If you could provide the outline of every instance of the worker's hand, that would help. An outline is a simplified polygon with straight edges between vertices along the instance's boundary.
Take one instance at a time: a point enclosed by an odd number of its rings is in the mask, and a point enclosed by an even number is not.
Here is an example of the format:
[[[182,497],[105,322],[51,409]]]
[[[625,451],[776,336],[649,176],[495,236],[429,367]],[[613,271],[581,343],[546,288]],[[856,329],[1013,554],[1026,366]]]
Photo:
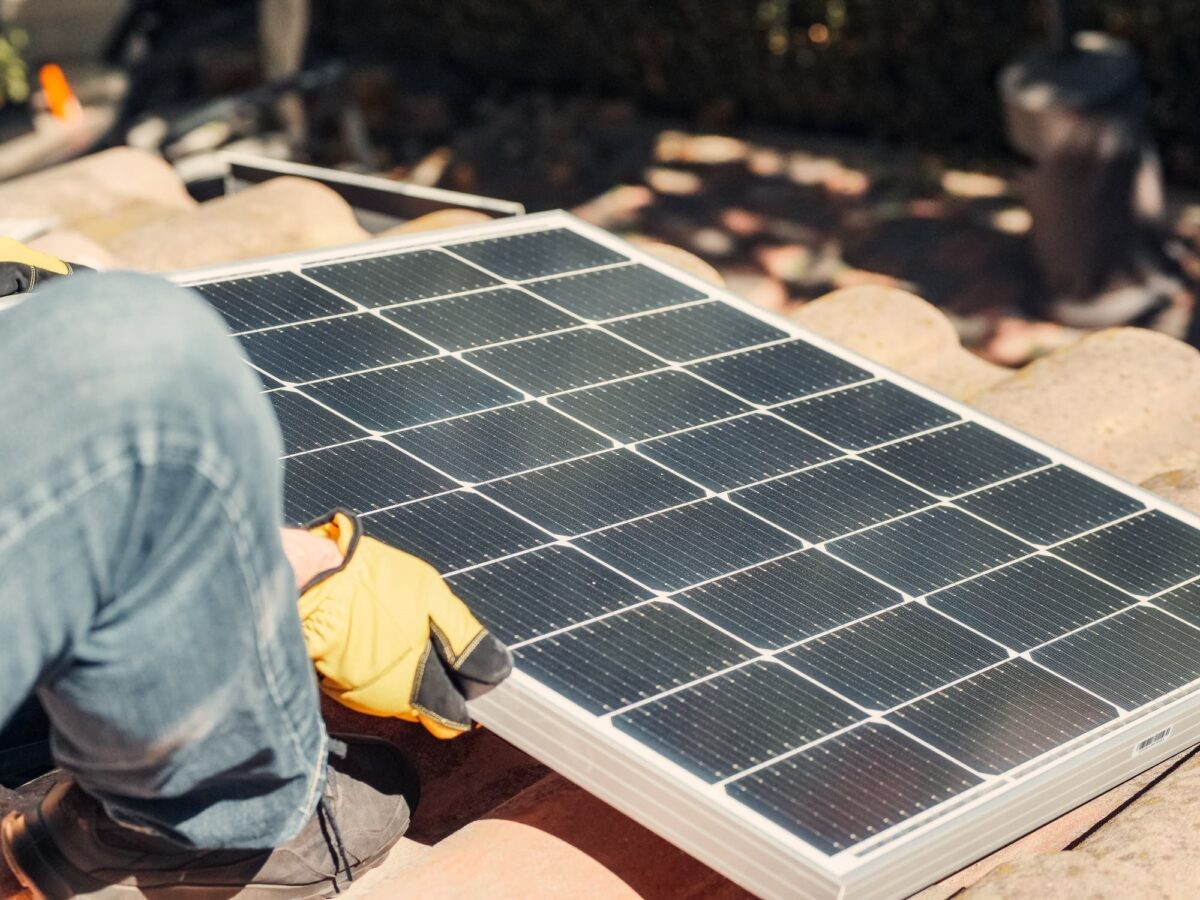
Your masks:
[[[325,521],[309,526],[311,532],[334,540],[344,557],[342,564],[315,577],[301,592],[299,607],[308,651],[316,666],[323,691],[346,706],[359,712],[420,722],[438,738],[452,738],[472,727],[465,701],[490,690],[510,673],[513,661],[508,650],[481,625],[429,564],[363,534],[356,516],[337,509]]]
[[[46,280],[67,275],[85,268],[70,264],[48,254],[32,249],[11,238],[0,237],[0,298],[31,291]]]

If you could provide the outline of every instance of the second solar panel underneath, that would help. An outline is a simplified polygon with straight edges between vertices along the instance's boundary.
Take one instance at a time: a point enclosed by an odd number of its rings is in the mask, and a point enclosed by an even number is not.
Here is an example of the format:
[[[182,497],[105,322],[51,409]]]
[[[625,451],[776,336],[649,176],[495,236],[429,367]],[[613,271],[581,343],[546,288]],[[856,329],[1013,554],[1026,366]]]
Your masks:
[[[253,364],[280,387],[270,391],[287,446],[287,515],[299,521],[340,503],[359,510],[370,532],[430,561],[499,636],[514,646],[519,668],[578,707],[825,853],[846,851],[1200,677],[1200,536],[1190,525],[945,407],[567,227],[553,227],[201,285],[201,289],[239,334]]]

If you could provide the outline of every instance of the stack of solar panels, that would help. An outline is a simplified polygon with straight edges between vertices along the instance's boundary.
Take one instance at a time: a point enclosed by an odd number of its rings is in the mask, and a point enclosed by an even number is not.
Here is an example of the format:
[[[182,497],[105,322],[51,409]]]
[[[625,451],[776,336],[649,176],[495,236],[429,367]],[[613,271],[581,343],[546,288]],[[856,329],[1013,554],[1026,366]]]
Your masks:
[[[286,515],[298,522],[340,503],[364,512],[367,531],[429,560],[516,654],[519,675],[476,708],[482,720],[758,892],[777,895],[830,896],[846,885],[866,896],[907,893],[1198,738],[1192,686],[1200,674],[1200,540],[1192,519],[1065,457],[822,343],[559,213],[421,239],[427,246],[367,245],[351,255],[285,259],[261,269],[190,278],[226,318],[267,385],[287,443]]]

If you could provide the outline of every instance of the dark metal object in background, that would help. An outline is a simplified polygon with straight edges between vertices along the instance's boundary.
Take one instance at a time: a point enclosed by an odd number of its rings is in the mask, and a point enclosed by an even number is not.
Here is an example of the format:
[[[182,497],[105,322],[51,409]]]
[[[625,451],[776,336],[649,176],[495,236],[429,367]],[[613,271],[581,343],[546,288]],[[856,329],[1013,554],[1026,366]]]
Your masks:
[[[258,31],[263,79],[269,82],[278,82],[294,78],[303,70],[309,38],[311,18],[311,0],[258,0]],[[289,92],[281,96],[276,104],[276,113],[286,129],[292,148],[304,148],[308,140],[308,122],[302,96],[297,92]]]
[[[253,0],[133,0],[103,53],[108,64],[124,67],[129,74],[129,89],[118,115],[108,142],[123,143],[125,129],[149,111],[173,105],[194,92],[194,56],[197,48],[209,47],[237,39],[241,35],[253,33],[256,9]]]
[[[1076,11],[1071,0],[1052,0],[1048,6],[1048,29],[1051,52],[1061,56],[1073,52],[1072,40],[1076,30],[1075,15]]]
[[[129,91],[108,134],[99,143],[99,147],[127,142],[132,127],[150,115],[164,121],[163,133],[152,141],[168,158],[191,150],[172,146],[194,130],[213,122],[224,122],[233,138],[261,132],[271,118],[280,120],[294,155],[308,156],[308,115],[305,102],[317,95],[339,97],[343,118],[357,109],[339,93],[346,67],[340,59],[328,58],[310,64],[309,44],[311,0],[134,0],[109,42],[104,55],[110,64],[120,65],[129,72]],[[198,59],[203,51],[244,45],[257,32],[261,83],[252,88],[197,101]]]
[[[1138,61],[1130,45],[1100,33],[1075,31],[1072,5],[1065,0],[1050,3],[1050,45],[1011,64],[1001,72],[1000,86],[1010,144],[1031,163],[1018,182],[1032,217],[1032,248],[1045,282],[1045,296],[1038,312],[1074,326],[1096,327],[1145,321],[1164,308],[1185,281],[1168,252],[1168,238],[1163,226],[1163,188],[1158,156],[1146,124],[1146,97]]]

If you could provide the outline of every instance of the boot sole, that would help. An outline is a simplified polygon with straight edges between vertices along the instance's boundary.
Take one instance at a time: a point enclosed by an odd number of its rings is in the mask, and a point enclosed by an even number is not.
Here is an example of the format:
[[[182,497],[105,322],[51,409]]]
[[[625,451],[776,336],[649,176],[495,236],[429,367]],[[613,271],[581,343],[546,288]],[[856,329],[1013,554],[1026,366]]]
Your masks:
[[[133,898],[185,898],[191,900],[308,900],[331,897],[340,892],[332,885],[323,883],[309,886],[281,885],[192,885],[180,884],[145,886],[102,882],[77,869],[62,854],[46,832],[20,812],[10,812],[0,823],[0,852],[17,879],[35,900],[68,900],[79,897],[101,900],[129,900]],[[403,835],[403,832],[379,852],[356,867],[354,874],[356,878],[379,865]]]

